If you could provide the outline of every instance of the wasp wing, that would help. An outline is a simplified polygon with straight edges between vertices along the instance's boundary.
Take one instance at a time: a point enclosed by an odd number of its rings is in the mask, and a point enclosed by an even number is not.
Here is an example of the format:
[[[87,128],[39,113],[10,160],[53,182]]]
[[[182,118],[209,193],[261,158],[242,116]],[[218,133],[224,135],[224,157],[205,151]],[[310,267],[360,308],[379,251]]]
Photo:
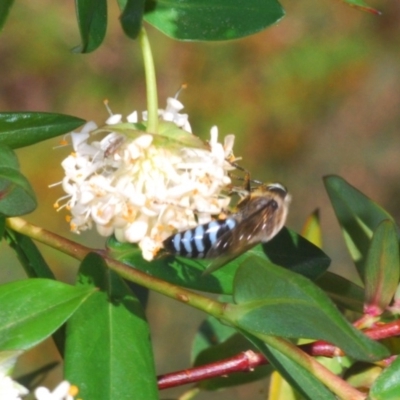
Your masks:
[[[275,229],[274,217],[277,210],[277,203],[273,200],[269,200],[264,206],[260,207],[260,205],[256,206],[254,211],[243,215],[235,228],[224,233],[216,242],[207,253],[206,258],[213,260],[203,274],[209,274],[220,268],[227,263],[231,261],[259,243],[263,241],[267,241],[273,237],[271,235]]]

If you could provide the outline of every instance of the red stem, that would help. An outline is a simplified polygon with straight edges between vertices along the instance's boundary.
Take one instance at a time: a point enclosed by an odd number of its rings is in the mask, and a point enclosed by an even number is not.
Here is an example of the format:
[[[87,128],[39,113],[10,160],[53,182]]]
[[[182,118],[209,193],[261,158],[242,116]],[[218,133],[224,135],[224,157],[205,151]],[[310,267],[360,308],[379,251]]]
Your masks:
[[[256,353],[249,349],[248,351],[242,352],[232,357],[202,366],[158,376],[158,387],[160,390],[182,385],[183,384],[195,382],[225,375],[232,372],[237,372],[252,371],[257,366],[269,363],[261,353]]]
[[[232,357],[209,364],[185,370],[162,375],[158,377],[158,387],[160,390],[200,381],[216,377],[220,377],[235,372],[247,372],[251,371],[258,366],[268,364],[268,360],[260,353],[256,353],[250,350],[248,350]],[[313,356],[322,356],[326,357],[343,356],[344,354],[339,348],[329,343],[322,341],[316,341],[309,344],[298,346],[305,352]],[[390,323],[378,325],[364,331],[367,336],[373,340],[377,340],[400,335],[400,319]],[[385,365],[393,361],[393,357],[389,357]]]

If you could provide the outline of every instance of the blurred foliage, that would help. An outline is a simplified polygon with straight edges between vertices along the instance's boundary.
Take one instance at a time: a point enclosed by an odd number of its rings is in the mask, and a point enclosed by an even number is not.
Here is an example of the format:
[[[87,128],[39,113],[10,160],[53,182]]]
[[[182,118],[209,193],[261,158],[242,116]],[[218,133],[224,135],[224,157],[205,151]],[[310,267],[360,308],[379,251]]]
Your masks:
[[[399,150],[400,106],[400,6],[399,2],[379,1],[372,5],[384,12],[380,17],[362,13],[335,2],[316,3],[305,0],[285,5],[287,16],[277,25],[259,34],[238,41],[219,43],[181,43],[172,41],[153,29],[148,29],[158,72],[160,102],[177,91],[183,82],[189,86],[180,96],[195,132],[206,140],[212,125],[218,125],[221,135],[236,133],[236,155],[244,157],[242,163],[257,179],[284,182],[294,195],[288,225],[298,231],[311,210],[320,207],[325,250],[334,259],[334,267],[348,277],[354,272],[342,268],[351,265],[323,188],[321,176],[334,173],[342,176],[386,208],[397,221],[400,217],[397,205],[400,188]],[[81,42],[72,2],[55,3],[48,0],[25,3],[15,2],[0,38],[0,107],[2,111],[42,111],[67,114],[102,123],[108,115],[101,102],[108,97],[113,112],[127,113],[145,108],[144,84],[141,57],[137,44],[124,37],[118,25],[118,8],[110,4],[109,29],[105,42],[95,53],[87,55],[71,55],[70,50]],[[189,344],[201,315],[154,295],[148,311],[155,341],[156,362],[160,372],[182,368],[187,365]],[[18,151],[22,171],[29,178],[39,199],[39,208],[27,219],[66,235],[68,227],[62,214],[54,212],[52,205],[62,192],[57,188],[48,190],[48,185],[62,179],[60,162],[71,149],[65,148],[51,149],[59,143],[55,139]],[[56,274],[65,279],[73,277],[69,259],[55,260],[54,252],[48,250],[44,252],[51,264],[60,266]],[[228,399],[263,398],[258,385],[251,388],[238,388],[226,394]],[[104,245],[94,235],[86,234],[82,237],[90,244]],[[184,331],[187,335],[178,343],[173,344],[176,333]],[[221,399],[223,395],[207,393],[198,398]],[[1,271],[6,279],[13,280],[15,271]]]

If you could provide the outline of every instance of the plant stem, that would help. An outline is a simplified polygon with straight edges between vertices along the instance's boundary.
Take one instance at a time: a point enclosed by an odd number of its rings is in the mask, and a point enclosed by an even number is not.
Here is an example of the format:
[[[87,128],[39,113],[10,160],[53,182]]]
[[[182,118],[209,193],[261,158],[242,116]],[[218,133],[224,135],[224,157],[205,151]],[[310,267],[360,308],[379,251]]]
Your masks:
[[[139,41],[142,52],[144,65],[146,85],[147,103],[148,120],[147,127],[147,132],[154,133],[158,133],[158,100],[156,79],[156,75],[155,71],[153,58],[149,41],[144,27],[142,26],[141,30],[139,34]]]
[[[29,223],[21,218],[15,217],[6,220],[7,226],[13,230],[29,237],[58,250],[80,261],[82,261],[90,252],[95,252],[101,255],[110,269],[116,272],[124,278],[147,288],[191,306],[203,311],[217,318],[221,318],[224,313],[225,304],[211,299],[160,279],[149,275],[141,271],[128,266],[107,256],[103,250],[95,250],[84,246]]]
[[[341,399],[350,400],[364,400],[366,395],[357,390],[342,379],[334,374],[309,355],[304,352],[295,345],[285,339],[274,336],[266,335],[258,332],[256,333],[253,332],[252,334],[263,341],[267,345],[272,347],[291,360],[298,365],[302,367],[315,377]]]

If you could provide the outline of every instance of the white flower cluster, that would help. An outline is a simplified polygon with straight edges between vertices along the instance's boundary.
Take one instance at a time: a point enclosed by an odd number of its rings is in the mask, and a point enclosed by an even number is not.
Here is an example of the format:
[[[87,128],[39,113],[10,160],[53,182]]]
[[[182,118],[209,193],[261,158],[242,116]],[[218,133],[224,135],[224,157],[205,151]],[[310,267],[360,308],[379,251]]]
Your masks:
[[[34,392],[34,398],[37,400],[74,400],[74,399],[78,392],[78,388],[67,381],[63,381],[52,391],[45,387],[38,387]],[[22,400],[22,398],[29,394],[29,390],[12,379],[10,376],[0,373],[0,400]]]
[[[172,145],[160,145],[157,141],[158,135],[142,132],[133,135],[120,129],[127,123],[121,123],[121,115],[112,115],[106,122],[106,126],[98,129],[94,122],[87,123],[80,132],[71,133],[74,152],[61,163],[65,173],[62,186],[67,195],[58,200],[55,206],[58,210],[65,207],[71,212],[70,223],[71,230],[78,233],[95,225],[100,235],[107,236],[114,234],[120,242],[138,243],[146,260],[152,260],[166,238],[177,231],[181,231],[209,221],[228,207],[231,198],[223,193],[231,182],[228,172],[234,168],[227,160],[232,158],[234,135],[227,135],[223,145],[219,143],[217,126],[211,129],[211,139],[207,146],[193,146],[177,145],[178,141]],[[192,135],[187,115],[178,113],[184,107],[177,99],[169,97],[166,110],[159,110],[160,125],[173,122],[180,135]],[[137,111],[127,117],[128,123],[134,124],[138,122]],[[95,140],[99,132],[108,132],[103,139]],[[147,113],[143,113],[143,121],[147,121]],[[175,141],[169,136],[168,140]]]
[[[26,396],[29,392],[26,388],[16,382],[12,380],[12,378],[0,372],[0,399],[11,400],[22,400],[21,396]]]

